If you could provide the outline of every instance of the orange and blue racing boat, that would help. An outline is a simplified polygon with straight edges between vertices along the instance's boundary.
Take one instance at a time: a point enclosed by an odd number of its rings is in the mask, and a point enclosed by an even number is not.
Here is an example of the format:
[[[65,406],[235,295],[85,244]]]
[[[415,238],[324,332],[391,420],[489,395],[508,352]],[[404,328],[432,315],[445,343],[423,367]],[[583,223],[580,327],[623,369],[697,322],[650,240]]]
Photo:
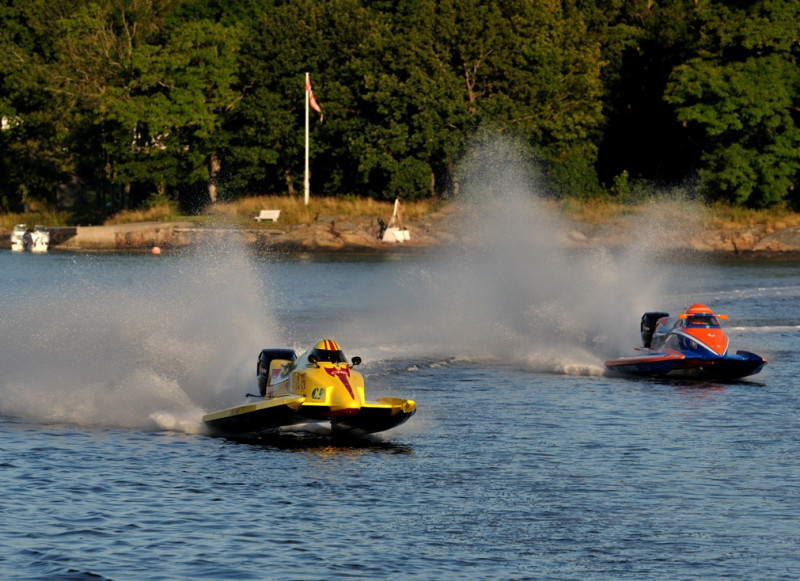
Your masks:
[[[639,355],[619,357],[605,362],[606,368],[613,373],[643,376],[676,376],[701,379],[734,380],[759,373],[767,362],[762,356],[746,351],[729,352],[729,338],[718,322],[727,319],[727,315],[716,314],[708,307],[700,303],[692,305],[674,318],[663,312],[646,312],[641,319],[641,335],[643,346],[634,348],[645,352]]]
[[[246,394],[247,403],[205,415],[202,420],[212,431],[234,435],[254,434],[282,429],[300,428],[302,424],[329,424],[332,433],[358,436],[387,430],[406,422],[417,411],[414,400],[386,397],[371,401],[366,400],[363,375],[352,369],[361,363],[361,357],[354,357],[349,362],[336,341],[325,339],[298,357],[293,349],[263,349],[257,363],[258,395]]]

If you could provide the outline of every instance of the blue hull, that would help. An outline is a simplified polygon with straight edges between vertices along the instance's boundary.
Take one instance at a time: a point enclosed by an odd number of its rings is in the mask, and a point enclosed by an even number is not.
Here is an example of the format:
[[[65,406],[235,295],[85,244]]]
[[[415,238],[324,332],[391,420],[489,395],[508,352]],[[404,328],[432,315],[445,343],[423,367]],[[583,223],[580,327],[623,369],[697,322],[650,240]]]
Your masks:
[[[654,352],[647,355],[620,358],[606,362],[606,367],[610,372],[628,375],[643,376],[670,377],[685,377],[702,379],[735,380],[759,373],[767,361],[760,356],[746,351],[739,351],[734,355],[711,358],[704,358],[692,353],[662,352]]]

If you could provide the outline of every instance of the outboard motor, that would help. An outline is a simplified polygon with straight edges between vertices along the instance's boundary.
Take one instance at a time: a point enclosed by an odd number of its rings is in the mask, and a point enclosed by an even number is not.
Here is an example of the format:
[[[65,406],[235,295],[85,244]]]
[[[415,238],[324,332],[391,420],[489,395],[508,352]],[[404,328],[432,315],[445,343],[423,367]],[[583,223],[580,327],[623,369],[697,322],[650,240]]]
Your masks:
[[[259,355],[257,365],[257,373],[259,392],[263,398],[266,394],[266,387],[269,379],[268,375],[271,362],[276,359],[287,360],[293,363],[297,358],[294,350],[290,349],[279,349],[263,349]]]
[[[669,313],[661,312],[646,312],[642,317],[640,329],[642,342],[645,348],[650,348],[653,335],[657,327],[658,320],[665,317],[669,317]]]

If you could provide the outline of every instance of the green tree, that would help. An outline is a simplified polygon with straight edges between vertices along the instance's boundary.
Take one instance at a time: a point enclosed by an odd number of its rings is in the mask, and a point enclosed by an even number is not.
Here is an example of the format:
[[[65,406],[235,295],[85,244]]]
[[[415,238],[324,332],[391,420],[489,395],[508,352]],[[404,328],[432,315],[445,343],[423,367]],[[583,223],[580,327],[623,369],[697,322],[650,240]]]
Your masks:
[[[243,50],[241,78],[243,98],[226,131],[231,136],[229,154],[236,169],[231,185],[260,184],[259,189],[295,192],[302,176],[302,73],[310,69],[315,92],[325,108],[325,123],[312,128],[312,186],[330,194],[370,195],[390,199],[454,193],[459,188],[453,170],[472,135],[481,127],[518,134],[533,142],[562,191],[587,193],[597,189],[597,180],[592,166],[596,152],[592,139],[597,137],[602,118],[600,110],[600,61],[597,41],[588,39],[578,10],[553,10],[549,4],[520,2],[489,4],[475,0],[423,0],[389,9],[383,3],[367,7],[356,0],[328,0],[324,2],[294,2],[264,7]]]
[[[650,0],[594,0],[580,3],[590,34],[597,39],[602,49],[603,112],[606,119],[599,141],[597,168],[599,176],[604,184],[612,187],[618,176],[625,174],[636,181],[647,180],[661,184],[679,183],[695,173],[701,140],[694,139],[695,132],[686,130],[677,122],[674,110],[664,99],[665,86],[674,67],[686,61],[691,50],[694,0],[678,0],[657,3]]]
[[[354,94],[355,108],[365,121],[364,128],[351,136],[350,144],[359,162],[358,169],[364,184],[369,184],[378,197],[388,199],[450,194],[455,186],[452,173],[453,162],[462,150],[467,128],[472,122],[466,103],[458,72],[452,69],[453,59],[451,42],[445,38],[452,34],[456,13],[451,3],[439,5],[424,0],[393,16],[383,13],[374,15],[372,31],[365,39],[362,54],[354,58],[350,68],[354,84],[361,89]]]
[[[97,139],[84,141],[99,146],[100,151],[83,151],[85,157],[101,161],[105,182],[127,189],[134,183],[159,196],[174,195],[197,183],[213,186],[213,174],[217,171],[218,129],[225,115],[236,103],[238,96],[232,89],[240,37],[237,28],[202,19],[185,21],[174,16],[181,3],[168,1],[132,3],[110,0],[103,5],[86,4],[61,21],[60,52],[61,88],[72,97],[76,106],[87,112],[83,135],[94,135]],[[205,195],[214,198],[212,187]]]
[[[204,20],[182,23],[170,30],[162,47],[147,45],[139,46],[133,55],[136,77],[134,82],[108,92],[109,99],[102,104],[106,120],[115,123],[120,133],[129,137],[123,143],[131,146],[120,148],[108,143],[118,157],[118,180],[145,182],[158,176],[157,191],[163,195],[168,187],[178,190],[183,186],[201,183],[207,188],[213,181],[219,168],[217,160],[220,145],[218,131],[226,114],[237,103],[238,95],[232,88],[236,71],[236,55],[239,45],[239,29]],[[215,189],[206,190],[211,202],[216,201]]]
[[[504,7],[508,15],[511,34],[503,37],[510,40],[492,83],[497,94],[496,101],[509,103],[506,111],[497,116],[530,141],[544,163],[550,185],[560,195],[584,197],[598,194],[599,186],[594,166],[597,159],[597,148],[604,120],[602,110],[601,53],[599,40],[590,33],[582,13],[573,1],[554,4],[543,2],[509,1]]]
[[[252,193],[287,192],[291,195],[302,190],[304,151],[304,74],[309,70],[312,74],[311,82],[318,96],[326,78],[332,74],[326,63],[329,53],[319,23],[321,8],[317,2],[306,0],[274,6],[265,2],[254,14],[242,46],[239,72],[241,100],[225,124],[227,139],[226,157],[229,170],[227,177],[230,196],[238,192]],[[316,159],[324,142],[319,138],[319,125],[315,122],[314,137],[311,141],[312,156]],[[323,106],[328,113],[330,102],[325,102]]]
[[[476,132],[512,133],[531,142],[560,192],[585,194],[596,192],[597,182],[592,165],[596,151],[590,139],[598,136],[602,117],[598,100],[601,88],[598,43],[588,39],[578,10],[555,10],[548,3],[510,2],[490,4],[473,0],[421,0],[393,17],[391,30],[378,29],[369,39],[362,69],[359,110],[371,123],[355,137],[363,170],[368,171],[373,183],[381,183],[387,197],[457,193],[459,187],[453,168]]]
[[[697,5],[698,36],[696,55],[685,63],[676,67],[667,88],[666,100],[676,108],[678,119],[686,125],[699,127],[705,140],[699,175],[712,198],[758,207],[767,206],[786,201],[798,202],[795,188],[800,172],[800,129],[797,103],[800,92],[800,27],[800,4],[789,0],[764,0],[750,3],[733,5],[720,2],[704,2]]]
[[[63,142],[70,127],[70,112],[60,95],[50,90],[52,72],[49,67],[54,49],[53,42],[54,34],[50,25],[59,12],[69,7],[69,3],[59,4],[48,3],[41,0],[11,0],[0,6],[0,117],[2,121],[0,132],[0,200],[4,208],[19,210],[22,204],[37,201],[55,202],[55,186],[69,175],[72,167],[70,156],[64,152]]]
[[[154,195],[177,197],[188,208],[215,199],[217,182],[224,197],[263,192],[298,193],[304,180],[304,75],[310,71],[313,89],[326,114],[322,124],[314,114],[311,133],[312,189],[315,194],[372,196],[385,199],[458,194],[458,161],[496,135],[508,136],[524,156],[535,157],[557,195],[589,196],[599,192],[599,176],[608,187],[627,176],[634,181],[678,182],[698,174],[712,197],[758,206],[793,200],[800,162],[798,126],[798,4],[787,0],[760,0],[755,2],[618,0],[412,0],[408,2],[345,0],[8,0],[0,9],[0,185],[4,208],[35,200],[54,201],[56,186],[75,172],[91,183],[100,203],[111,197],[136,203]]]

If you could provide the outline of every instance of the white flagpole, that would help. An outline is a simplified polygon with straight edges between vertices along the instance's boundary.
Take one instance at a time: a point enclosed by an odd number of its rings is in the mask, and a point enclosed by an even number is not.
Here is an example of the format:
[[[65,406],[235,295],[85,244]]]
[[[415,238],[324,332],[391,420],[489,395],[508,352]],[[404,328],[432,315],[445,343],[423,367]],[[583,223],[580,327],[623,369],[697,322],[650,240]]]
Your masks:
[[[304,184],[304,202],[307,207],[309,203],[310,177],[309,172],[309,89],[309,74],[307,71],[306,77],[305,109],[305,161]]]

